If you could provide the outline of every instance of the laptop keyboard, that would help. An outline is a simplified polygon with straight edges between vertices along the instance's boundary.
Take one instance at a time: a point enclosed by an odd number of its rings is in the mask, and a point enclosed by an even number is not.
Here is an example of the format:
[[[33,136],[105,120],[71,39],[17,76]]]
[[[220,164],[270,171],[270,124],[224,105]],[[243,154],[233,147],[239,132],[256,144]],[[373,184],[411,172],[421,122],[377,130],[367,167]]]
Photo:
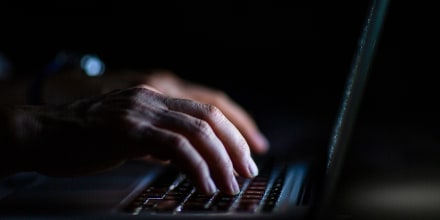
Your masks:
[[[143,212],[158,213],[166,213],[181,214],[185,213],[228,212],[272,212],[282,191],[282,186],[285,179],[285,168],[278,169],[274,172],[270,169],[262,169],[259,176],[252,178],[247,178],[237,177],[237,181],[241,189],[238,195],[231,196],[218,192],[212,195],[207,195],[197,192],[191,182],[186,176],[171,169],[159,176],[150,184],[126,207],[126,211],[134,215],[137,215]]]

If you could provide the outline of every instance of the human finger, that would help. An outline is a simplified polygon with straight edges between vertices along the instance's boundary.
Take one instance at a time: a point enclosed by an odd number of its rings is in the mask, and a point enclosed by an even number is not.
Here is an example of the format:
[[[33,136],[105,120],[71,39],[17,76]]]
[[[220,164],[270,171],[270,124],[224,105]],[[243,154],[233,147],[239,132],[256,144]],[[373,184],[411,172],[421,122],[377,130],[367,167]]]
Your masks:
[[[188,140],[183,136],[165,129],[163,129],[153,126],[143,126],[140,138],[139,146],[140,150],[152,155],[162,160],[169,160],[174,164],[192,180],[197,189],[206,194],[212,194],[216,192],[217,188],[212,179],[208,165],[206,161]]]
[[[198,86],[192,86],[187,90],[187,95],[192,98],[199,101],[217,106],[223,113],[237,128],[242,134],[248,142],[250,147],[253,152],[261,154],[266,152],[269,148],[269,143],[266,137],[262,133],[259,129],[256,123],[247,111],[245,111],[242,107],[232,100],[231,100],[229,96],[222,92],[213,90]]]
[[[155,126],[183,135],[206,161],[211,172],[211,175],[220,190],[229,194],[235,194],[239,192],[238,184],[235,177],[233,164],[226,148],[208,123],[201,119],[193,117],[184,113],[174,111],[163,111],[157,112],[158,119],[153,122]],[[192,103],[193,105],[197,105],[196,103]]]
[[[213,130],[213,131],[223,144],[227,151],[232,161],[235,170],[241,175],[245,177],[255,177],[258,173],[258,169],[250,155],[250,149],[245,139],[237,129],[222,113],[218,108],[212,105],[200,103],[184,99],[175,99],[171,100],[169,99],[166,104],[170,110],[179,111],[193,116],[207,122]]]
[[[237,128],[247,140],[252,151],[261,154],[266,152],[269,148],[269,143],[266,137],[262,133],[253,119],[248,112],[235,102],[231,100],[229,96],[223,92],[218,90],[182,80],[170,71],[159,70],[149,76],[148,83],[166,94],[174,97],[190,99],[200,102],[214,105],[218,107],[223,113]]]

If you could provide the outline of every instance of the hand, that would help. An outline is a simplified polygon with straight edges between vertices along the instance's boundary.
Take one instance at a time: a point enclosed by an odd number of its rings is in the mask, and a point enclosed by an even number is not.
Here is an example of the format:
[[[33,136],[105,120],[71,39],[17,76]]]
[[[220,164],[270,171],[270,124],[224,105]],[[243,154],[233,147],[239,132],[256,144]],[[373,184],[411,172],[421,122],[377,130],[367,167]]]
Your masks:
[[[43,107],[32,111],[32,117],[28,115],[24,118],[32,118],[32,120],[26,120],[25,128],[33,128],[34,132],[24,132],[31,135],[21,137],[21,142],[31,144],[26,153],[32,155],[27,162],[31,168],[36,167],[38,171],[52,175],[74,175],[103,170],[116,166],[127,160],[149,156],[164,160],[169,160],[180,168],[193,180],[197,188],[206,193],[213,193],[217,187],[222,191],[229,194],[237,194],[239,189],[234,175],[238,174],[248,178],[257,175],[258,170],[250,154],[249,146],[244,138],[238,130],[216,106],[185,99],[170,97],[158,92],[146,86],[139,86],[115,91],[81,100],[55,108]]]
[[[50,104],[55,104],[67,100],[75,100],[79,97],[86,97],[93,95],[102,94],[117,89],[121,89],[141,84],[148,85],[156,89],[164,94],[172,97],[189,99],[215,106],[234,124],[246,139],[250,147],[252,152],[259,154],[265,153],[269,147],[268,141],[260,131],[251,116],[239,105],[231,99],[228,95],[221,91],[186,81],[180,78],[170,71],[166,70],[157,70],[140,72],[125,70],[115,72],[110,72],[101,77],[95,78],[86,77],[82,74],[78,72],[69,72],[52,77],[47,84],[45,93],[46,100]],[[78,92],[78,84],[82,86]]]
[[[260,154],[265,153],[268,149],[269,144],[267,140],[259,130],[255,122],[249,114],[244,109],[231,99],[228,95],[221,91],[210,88],[183,80],[179,78],[170,71],[163,70],[154,72],[151,74],[144,77],[144,83],[148,85],[152,86],[167,95],[175,97],[189,99],[213,105],[219,108],[223,113],[239,130],[248,142],[253,152]]]

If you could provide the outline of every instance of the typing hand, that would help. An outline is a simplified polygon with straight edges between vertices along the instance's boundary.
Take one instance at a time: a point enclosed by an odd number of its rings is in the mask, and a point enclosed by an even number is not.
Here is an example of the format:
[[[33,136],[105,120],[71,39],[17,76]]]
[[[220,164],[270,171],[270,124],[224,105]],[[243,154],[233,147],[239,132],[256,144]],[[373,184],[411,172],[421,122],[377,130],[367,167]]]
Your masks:
[[[262,135],[253,119],[245,110],[222,91],[211,88],[183,80],[173,73],[167,70],[141,71],[122,70],[107,73],[100,77],[87,77],[78,72],[68,72],[51,77],[46,84],[45,100],[50,104],[58,104],[70,100],[75,100],[81,97],[86,97],[92,95],[103,94],[116,89],[121,89],[141,84],[150,86],[164,94],[172,97],[190,99],[195,101],[212,105],[217,107],[238,129],[247,141],[252,152],[259,154],[266,152],[269,146],[267,139]]]
[[[28,153],[33,156],[27,161],[40,172],[53,175],[74,175],[108,169],[118,165],[127,160],[149,156],[162,160],[168,160],[173,163],[190,177],[201,191],[209,194],[214,192],[216,188],[228,194],[237,194],[239,189],[235,177],[236,173],[245,177],[253,177],[259,172],[250,154],[250,149],[245,139],[239,131],[216,106],[187,99],[183,99],[167,96],[147,86],[139,86],[114,91],[78,101],[55,108],[44,107],[36,110],[32,113],[31,127],[35,128],[37,135],[32,135],[27,140],[34,145]]]
[[[248,142],[252,151],[260,154],[266,152],[268,149],[268,141],[259,130],[255,122],[247,112],[239,105],[230,99],[228,95],[221,91],[186,81],[178,77],[170,71],[156,71],[144,78],[146,84],[150,85],[167,95],[180,98],[190,99],[213,105],[219,108],[223,113],[241,132]]]

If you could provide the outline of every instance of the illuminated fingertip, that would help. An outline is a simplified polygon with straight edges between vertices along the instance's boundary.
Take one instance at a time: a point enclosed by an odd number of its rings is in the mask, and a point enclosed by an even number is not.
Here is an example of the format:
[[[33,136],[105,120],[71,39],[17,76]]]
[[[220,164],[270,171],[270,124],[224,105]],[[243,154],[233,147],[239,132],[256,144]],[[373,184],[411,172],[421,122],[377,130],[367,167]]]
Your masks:
[[[248,171],[251,177],[254,177],[258,175],[259,171],[257,166],[253,160],[251,159],[249,160]]]

